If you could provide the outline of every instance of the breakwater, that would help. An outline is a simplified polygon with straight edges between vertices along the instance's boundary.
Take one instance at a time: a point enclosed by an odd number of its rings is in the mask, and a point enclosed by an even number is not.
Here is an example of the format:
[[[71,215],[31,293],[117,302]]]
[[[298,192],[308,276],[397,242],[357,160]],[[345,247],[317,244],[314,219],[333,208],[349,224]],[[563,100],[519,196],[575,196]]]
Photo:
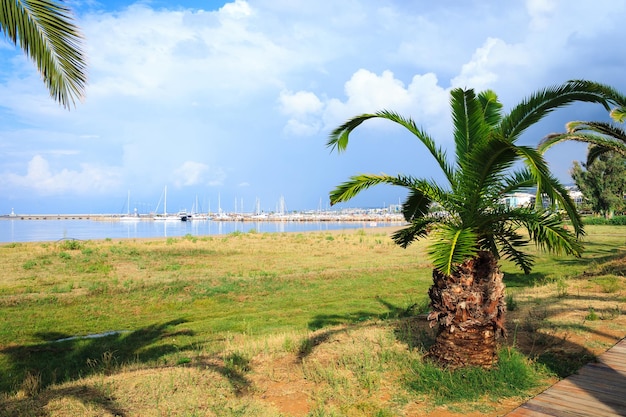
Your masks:
[[[234,213],[206,214],[195,216],[186,214],[185,221],[196,221],[253,222],[348,222],[404,222],[403,216],[398,213],[357,213],[323,212],[318,213],[268,214],[246,214]],[[123,215],[101,214],[12,214],[0,216],[0,220],[35,220],[39,221],[68,220],[116,221],[126,221],[130,220],[143,221],[155,221],[155,214],[140,215],[133,217]]]
[[[98,220],[111,219],[115,216],[110,215],[100,214],[31,214],[15,214],[13,215],[6,215],[0,216],[0,219],[9,220]]]

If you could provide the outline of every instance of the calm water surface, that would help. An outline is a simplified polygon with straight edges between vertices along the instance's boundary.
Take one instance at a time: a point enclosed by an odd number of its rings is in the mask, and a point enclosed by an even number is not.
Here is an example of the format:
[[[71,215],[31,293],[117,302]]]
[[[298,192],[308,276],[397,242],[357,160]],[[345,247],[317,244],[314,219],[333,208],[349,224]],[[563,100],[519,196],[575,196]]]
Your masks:
[[[164,221],[131,221],[77,220],[31,220],[5,219],[0,221],[0,242],[56,241],[62,239],[76,239],[85,240],[92,239],[180,237],[189,234],[195,236],[220,235],[236,232],[244,232],[255,231],[260,233],[318,231],[379,227],[395,225],[398,223],[342,222],[264,222],[210,221],[174,222]]]

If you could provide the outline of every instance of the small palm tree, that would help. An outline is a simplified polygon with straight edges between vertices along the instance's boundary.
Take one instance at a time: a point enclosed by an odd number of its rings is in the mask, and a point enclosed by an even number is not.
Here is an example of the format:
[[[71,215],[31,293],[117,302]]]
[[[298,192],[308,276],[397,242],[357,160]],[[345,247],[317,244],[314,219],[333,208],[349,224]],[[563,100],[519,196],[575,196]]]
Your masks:
[[[453,161],[449,161],[446,154],[425,131],[417,127],[413,120],[388,111],[360,115],[349,120],[331,133],[327,146],[339,152],[346,150],[350,133],[368,119],[377,118],[387,119],[408,129],[425,147],[438,164],[445,179],[445,184],[408,175],[362,174],[354,176],[330,193],[331,204],[348,201],[362,191],[378,184],[388,184],[406,188],[409,194],[401,207],[408,226],[392,234],[393,240],[404,248],[417,239],[431,237],[429,253],[433,264],[433,284],[429,291],[431,310],[429,317],[432,326],[438,325],[438,336],[429,353],[432,358],[449,367],[473,366],[490,367],[495,363],[497,350],[496,335],[504,332],[504,287],[497,261],[502,256],[511,260],[527,274],[533,266],[533,257],[523,250],[531,242],[548,251],[579,256],[582,248],[577,238],[583,231],[581,220],[566,190],[550,172],[541,154],[534,148],[517,145],[516,141],[525,130],[554,110],[576,101],[601,103],[607,110],[618,94],[608,86],[586,81],[571,81],[559,86],[551,87],[537,92],[516,106],[507,114],[502,114],[502,106],[493,90],[477,94],[471,89],[452,89],[451,98],[455,152]],[[530,207],[509,207],[502,203],[505,195],[534,187],[538,197],[535,205]],[[564,215],[570,219],[574,230],[563,227]],[[514,170],[514,163],[523,162],[525,167]],[[544,198],[551,203],[545,210],[542,203]],[[430,210],[434,203],[437,207],[437,214]]]
[[[23,51],[33,60],[44,81],[53,99],[68,108],[83,97],[86,81],[86,69],[85,58],[82,48],[83,37],[79,29],[73,22],[72,11],[59,1],[49,0],[0,0],[0,31],[16,45],[20,46]]]

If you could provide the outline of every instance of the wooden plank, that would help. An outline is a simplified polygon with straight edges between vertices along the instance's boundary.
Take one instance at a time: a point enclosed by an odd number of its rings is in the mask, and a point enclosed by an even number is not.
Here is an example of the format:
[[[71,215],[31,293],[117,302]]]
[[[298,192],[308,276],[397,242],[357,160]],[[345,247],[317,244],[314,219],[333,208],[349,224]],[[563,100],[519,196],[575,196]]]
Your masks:
[[[600,385],[613,386],[623,387],[626,386],[626,375],[622,375],[618,373],[611,371],[588,368],[584,372],[580,372],[572,375],[568,378],[572,380],[579,381],[587,381],[594,382]]]
[[[523,404],[523,405],[514,410],[507,415],[507,417],[554,417],[554,415],[545,413],[540,411],[536,409],[534,410],[527,408],[525,408],[527,404]]]
[[[600,381],[587,379],[578,377],[569,379],[558,387],[562,389],[570,389],[579,388],[595,394],[600,394],[615,395],[619,398],[623,398],[626,391],[626,386],[623,384],[613,384]]]
[[[617,413],[620,411],[615,409],[612,405],[604,402],[598,402],[594,396],[590,395],[568,395],[562,391],[558,390],[550,390],[542,395],[541,398],[548,402],[561,405],[568,408],[572,407],[579,411],[585,410],[593,415],[598,415],[597,411],[602,410],[608,413]]]
[[[586,414],[579,413],[570,407],[570,408],[563,407],[537,400],[539,399],[537,397],[527,403],[523,406],[524,408],[534,412],[555,417],[587,417]],[[598,417],[597,413],[592,417]],[[536,414],[531,414],[529,415],[533,416]]]
[[[624,390],[600,390],[588,385],[584,386],[584,387],[569,380],[564,381],[551,391],[563,392],[566,394],[586,397],[587,396],[592,396],[603,401],[607,401],[617,406],[624,404]]]
[[[618,354],[613,354],[603,359],[602,364],[610,367],[622,375],[626,375],[626,363],[621,362],[626,355],[626,351],[624,354],[616,355]]]
[[[507,417],[621,417],[626,416],[626,337],[599,357],[597,362],[587,364],[577,373],[557,383],[508,414]]]
[[[604,404],[599,403],[595,401],[589,401],[586,399],[577,399],[574,397],[568,397],[558,394],[560,393],[553,394],[549,392],[546,392],[530,401],[530,403],[538,405],[558,411],[561,414],[569,415],[569,414],[585,416],[592,416],[596,417],[601,416],[619,416],[616,411]]]
[[[597,363],[592,363],[588,366],[595,367],[600,367],[604,366],[609,368],[620,374],[626,374],[626,363],[623,362],[625,355],[626,357],[626,352],[623,354],[619,354],[619,355],[612,353],[606,356],[603,356],[601,361]]]

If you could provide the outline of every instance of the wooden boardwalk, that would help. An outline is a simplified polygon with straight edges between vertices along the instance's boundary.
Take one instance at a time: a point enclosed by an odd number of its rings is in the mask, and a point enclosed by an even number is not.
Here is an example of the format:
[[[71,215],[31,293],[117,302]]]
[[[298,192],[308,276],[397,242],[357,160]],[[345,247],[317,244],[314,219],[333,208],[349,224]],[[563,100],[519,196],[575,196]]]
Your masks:
[[[576,373],[562,380],[508,414],[507,417],[626,417],[626,339],[623,339],[613,347],[599,357],[597,362],[587,364]]]

